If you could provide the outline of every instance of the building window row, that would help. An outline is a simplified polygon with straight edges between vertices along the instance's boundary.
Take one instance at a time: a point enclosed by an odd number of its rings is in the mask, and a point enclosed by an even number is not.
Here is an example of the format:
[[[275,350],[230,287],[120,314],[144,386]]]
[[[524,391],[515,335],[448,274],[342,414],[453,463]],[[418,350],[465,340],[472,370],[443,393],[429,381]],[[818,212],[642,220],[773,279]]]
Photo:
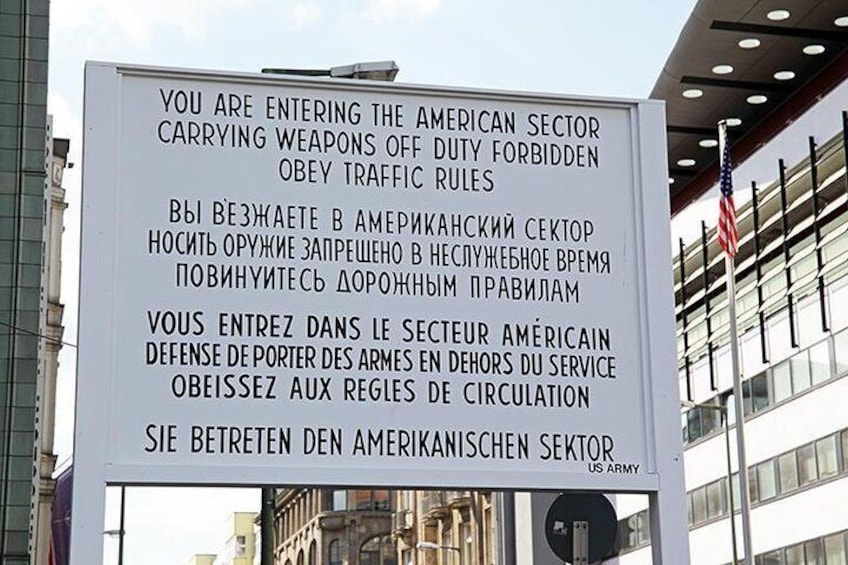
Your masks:
[[[764,553],[755,555],[755,565],[848,565],[848,554],[846,554],[846,537],[848,531],[843,531],[825,536],[816,538]]]
[[[780,496],[788,496],[799,490],[840,475],[848,474],[848,428],[821,438],[749,467],[749,494],[752,505],[767,503]],[[691,529],[727,516],[728,508],[727,477],[717,480],[689,491],[687,495],[688,524]],[[621,552],[631,551],[650,544],[649,518],[647,509],[619,521],[618,538]],[[738,474],[733,474],[731,482],[734,512],[739,511],[741,504],[739,491]],[[796,561],[786,561],[792,564]]]
[[[806,349],[800,351],[769,369],[743,381],[742,385],[744,410],[746,417],[787,401],[811,388],[848,373],[848,328]],[[684,446],[721,431],[723,427],[722,411],[710,408],[697,406],[682,414],[682,434]],[[702,404],[723,406],[726,410],[730,425],[734,424],[733,396],[732,392],[726,392],[710,399]]]

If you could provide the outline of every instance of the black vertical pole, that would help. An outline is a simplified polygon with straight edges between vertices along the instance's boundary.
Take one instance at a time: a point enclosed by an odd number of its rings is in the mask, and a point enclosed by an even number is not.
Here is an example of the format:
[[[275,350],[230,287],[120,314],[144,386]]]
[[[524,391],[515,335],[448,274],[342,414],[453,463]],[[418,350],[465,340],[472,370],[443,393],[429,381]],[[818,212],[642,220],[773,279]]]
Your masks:
[[[762,364],[768,363],[768,354],[767,341],[765,331],[765,315],[763,308],[762,269],[760,259],[760,255],[761,251],[759,238],[760,234],[760,223],[758,203],[758,189],[755,181],[752,181],[752,197],[754,237],[755,270],[758,312],[760,339]]]
[[[687,309],[686,279],[685,256],[685,246],[681,237],[679,240],[679,263],[681,286],[681,312],[683,328],[684,351],[687,400],[693,401],[693,392],[691,382],[689,356],[688,324]]]
[[[125,497],[126,487],[122,485],[120,492],[120,512],[119,521],[118,544],[118,565],[123,565],[124,546],[125,524]]]
[[[275,488],[269,487],[263,487],[261,490],[261,509],[260,522],[261,542],[260,565],[274,565],[274,524],[275,502]]]
[[[821,220],[820,216],[821,208],[819,200],[818,185],[817,156],[815,138],[811,136],[809,138],[811,186],[812,192],[813,222],[815,238],[816,262],[822,333],[829,331],[826,292],[823,273],[824,259],[821,247]]]
[[[789,323],[791,347],[797,348],[798,344],[796,332],[794,310],[794,298],[792,290],[792,280],[791,269],[789,268],[790,256],[789,230],[788,221],[788,206],[786,188],[785,164],[783,159],[779,159],[779,174],[781,201],[781,216],[783,236],[783,246],[787,295],[787,304]]]

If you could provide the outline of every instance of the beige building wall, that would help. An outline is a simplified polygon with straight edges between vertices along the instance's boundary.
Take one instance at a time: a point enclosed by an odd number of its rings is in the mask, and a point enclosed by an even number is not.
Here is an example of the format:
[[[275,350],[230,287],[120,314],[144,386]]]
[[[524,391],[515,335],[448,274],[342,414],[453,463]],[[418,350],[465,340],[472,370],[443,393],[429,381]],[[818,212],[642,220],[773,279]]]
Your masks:
[[[213,565],[253,565],[256,549],[256,538],[254,524],[257,515],[252,512],[237,512],[230,515],[227,520],[226,529],[229,536],[224,547],[217,555],[213,561]]]
[[[56,383],[58,372],[58,356],[61,348],[64,329],[62,319],[64,306],[60,301],[62,236],[64,231],[65,191],[62,185],[64,171],[68,164],[69,140],[52,138],[52,120],[48,118],[47,129],[48,157],[45,164],[46,172],[45,216],[43,225],[45,246],[42,264],[42,289],[40,323],[42,334],[39,346],[39,371],[37,388],[39,400],[37,423],[38,454],[36,482],[34,486],[38,494],[37,501],[36,522],[33,534],[35,539],[34,564],[39,565],[49,565],[52,516],[52,505],[55,481],[52,477],[56,463],[54,451],[54,433],[56,401]]]
[[[393,516],[393,536],[396,541],[398,565],[492,565],[497,562],[496,552],[494,511],[491,492],[461,491],[396,491],[396,510]]]

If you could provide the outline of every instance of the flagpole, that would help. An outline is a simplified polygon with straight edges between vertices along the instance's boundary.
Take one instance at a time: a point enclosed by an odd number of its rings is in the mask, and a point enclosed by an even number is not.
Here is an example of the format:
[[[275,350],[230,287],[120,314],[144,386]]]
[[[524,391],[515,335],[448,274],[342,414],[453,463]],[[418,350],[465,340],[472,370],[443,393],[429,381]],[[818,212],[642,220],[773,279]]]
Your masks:
[[[754,565],[753,554],[753,546],[751,537],[749,484],[747,469],[747,462],[744,435],[744,408],[741,375],[739,364],[737,322],[736,324],[736,307],[735,276],[734,259],[726,255],[725,260],[727,279],[728,306],[730,322],[731,358],[732,365],[735,412],[738,468],[744,553],[746,565]],[[732,520],[736,520],[732,508],[729,514]]]
[[[741,512],[744,554],[744,564],[749,565],[754,565],[754,556],[751,532],[750,501],[747,461],[744,436],[744,403],[742,387],[742,378],[739,361],[735,279],[735,251],[736,243],[734,235],[733,248],[733,253],[725,252],[726,280],[728,303],[731,360],[733,383],[739,484],[740,488],[740,508]],[[729,158],[725,151],[727,141],[726,130],[727,124],[722,120],[719,124],[719,149],[722,166],[726,174],[730,176],[730,162],[725,163]],[[729,512],[730,520],[736,520],[732,507]],[[735,208],[733,213],[734,232],[735,230]],[[727,486],[732,489],[732,484]]]

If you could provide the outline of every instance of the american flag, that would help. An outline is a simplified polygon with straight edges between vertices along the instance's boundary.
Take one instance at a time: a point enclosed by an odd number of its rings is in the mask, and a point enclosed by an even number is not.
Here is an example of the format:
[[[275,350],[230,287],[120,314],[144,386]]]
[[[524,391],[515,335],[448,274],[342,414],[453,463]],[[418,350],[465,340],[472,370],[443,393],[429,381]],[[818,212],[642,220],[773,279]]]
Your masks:
[[[732,174],[730,144],[726,132],[726,124],[721,123],[719,128],[720,146],[723,147],[720,162],[720,206],[718,224],[718,240],[720,245],[729,257],[734,257],[737,251],[738,237],[735,206],[733,199]]]

